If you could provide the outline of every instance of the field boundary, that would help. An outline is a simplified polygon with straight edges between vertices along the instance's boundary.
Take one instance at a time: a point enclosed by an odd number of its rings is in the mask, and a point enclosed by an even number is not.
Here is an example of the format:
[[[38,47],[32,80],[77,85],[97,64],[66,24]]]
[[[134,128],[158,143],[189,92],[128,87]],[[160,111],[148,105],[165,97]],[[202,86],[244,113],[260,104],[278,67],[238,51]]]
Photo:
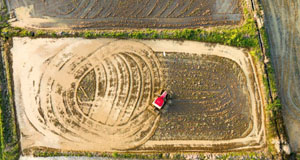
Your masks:
[[[274,69],[270,61],[271,57],[268,35],[267,31],[266,33],[264,22],[265,22],[264,12],[263,11],[261,2],[257,0],[251,0],[252,5],[252,9],[254,13],[255,20],[256,26],[258,33],[261,51],[263,55],[262,60],[264,67],[265,73],[264,77],[264,81],[266,88],[266,93],[268,93],[267,98],[268,105],[266,109],[267,119],[267,123],[268,141],[269,145],[274,146],[268,149],[275,154],[274,150],[276,149],[279,153],[281,159],[287,158],[290,153],[290,149],[286,150],[283,149],[283,145],[285,148],[289,148],[287,133],[285,127],[283,120],[282,109],[282,105],[278,96],[278,90],[277,86],[278,86],[276,82]]]
[[[12,88],[13,86],[11,78],[12,78],[10,64],[9,49],[10,51],[10,40],[4,37],[1,37],[0,42],[0,55],[1,53],[0,62],[0,78],[1,76],[0,85],[0,142],[1,146],[0,153],[0,159],[7,160],[19,159],[20,154],[19,133],[16,120],[16,116],[13,97],[13,93]],[[1,12],[0,13],[0,33],[2,33],[4,27],[9,27],[7,21],[9,17],[7,11],[6,4],[6,0],[1,0],[0,3]]]
[[[1,73],[0,71],[1,77],[1,97],[0,95],[1,101],[1,129],[2,133],[1,138],[2,157],[4,160],[11,159],[18,159],[20,154],[19,137],[19,133],[16,120],[15,106],[14,104],[12,86],[13,86],[11,78],[11,70],[9,62],[9,42],[7,41],[2,44],[3,46],[4,44],[4,48],[1,47],[1,61],[0,59],[1,67]]]

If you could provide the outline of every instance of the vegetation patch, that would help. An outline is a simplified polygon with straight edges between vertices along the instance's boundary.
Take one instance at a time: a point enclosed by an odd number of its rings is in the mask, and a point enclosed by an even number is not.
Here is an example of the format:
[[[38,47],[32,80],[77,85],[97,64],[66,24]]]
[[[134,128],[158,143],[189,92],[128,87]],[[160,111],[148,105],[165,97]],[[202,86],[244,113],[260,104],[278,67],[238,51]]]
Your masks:
[[[1,48],[1,55],[0,62],[1,66],[0,71],[1,84],[0,91],[0,97],[1,123],[0,127],[1,127],[0,131],[1,137],[1,148],[2,153],[1,155],[4,160],[14,159],[18,159],[20,151],[19,144],[19,135],[17,130],[14,103],[13,98],[12,85],[10,69],[9,60],[9,44],[7,41],[4,45],[4,51],[2,47]]]
[[[16,120],[14,104],[12,87],[13,87],[11,79],[11,73],[9,52],[10,48],[10,41],[6,41],[2,36],[0,39],[0,55],[1,53],[0,62],[0,159],[7,160],[11,160],[18,159],[20,154],[19,137]],[[9,26],[7,23],[9,17],[7,11],[6,5],[5,4],[5,0],[0,0],[0,33],[2,33],[2,29]]]

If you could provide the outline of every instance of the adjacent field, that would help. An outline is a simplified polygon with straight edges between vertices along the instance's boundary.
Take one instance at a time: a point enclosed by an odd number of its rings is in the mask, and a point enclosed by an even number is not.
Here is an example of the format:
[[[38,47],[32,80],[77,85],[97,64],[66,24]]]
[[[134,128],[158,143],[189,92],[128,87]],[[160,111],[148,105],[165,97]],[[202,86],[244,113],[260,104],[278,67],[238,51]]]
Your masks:
[[[158,41],[139,41],[106,39],[90,40],[72,38],[64,39],[40,39],[14,38],[14,46],[11,51],[13,56],[14,79],[18,120],[20,124],[22,150],[37,147],[47,147],[65,150],[112,151],[128,149],[133,151],[150,150],[213,150],[222,151],[261,148],[265,143],[265,136],[261,94],[252,61],[246,52],[231,47],[219,46],[210,46],[206,44],[194,42]],[[164,110],[162,114],[154,114],[151,104],[154,98],[163,88],[168,90],[173,94],[172,102]],[[166,56],[162,56],[165,50]]]
[[[84,0],[86,1],[76,0],[48,1],[31,0],[17,0],[13,1],[8,1],[8,9],[16,14],[16,20],[12,22],[12,26],[36,28],[48,28],[71,29],[79,29],[90,28],[105,29],[128,28],[180,28],[206,26],[237,24],[242,20],[242,15],[241,2],[237,0],[142,0],[116,0],[112,1],[104,0]]]
[[[266,15],[267,23],[267,31],[269,32],[271,49],[271,53],[272,59],[276,73],[276,77],[279,82],[279,92],[283,105],[283,110],[285,123],[289,137],[291,146],[294,152],[300,151],[300,82],[300,46],[299,48],[300,40],[300,11],[300,2],[297,0],[277,0],[273,1],[266,0],[268,1],[263,1],[263,4]]]

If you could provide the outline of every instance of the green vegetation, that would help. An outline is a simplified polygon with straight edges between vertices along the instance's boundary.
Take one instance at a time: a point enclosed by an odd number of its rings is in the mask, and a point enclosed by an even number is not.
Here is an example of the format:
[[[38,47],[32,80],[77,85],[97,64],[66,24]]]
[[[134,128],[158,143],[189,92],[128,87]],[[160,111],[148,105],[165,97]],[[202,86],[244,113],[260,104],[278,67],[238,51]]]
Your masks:
[[[268,120],[267,129],[268,134],[267,135],[268,143],[271,144],[272,139],[280,138],[286,142],[287,136],[284,125],[282,111],[282,105],[278,96],[278,92],[274,69],[270,61],[267,62],[265,62],[267,73],[268,73],[269,87],[265,87],[267,91],[265,92],[269,93],[270,92],[272,96],[272,99],[269,94],[269,96],[267,96],[269,102],[267,108],[267,116]],[[265,55],[267,59],[271,59],[271,55],[270,50],[268,36],[266,30],[265,32],[265,28],[261,28],[261,35],[265,50]],[[273,154],[275,154],[275,148],[271,145],[269,145],[269,151]],[[267,82],[265,77],[264,83],[268,83]]]
[[[245,23],[242,27],[236,28],[220,28],[218,27],[211,30],[199,29],[168,30],[154,30],[148,29],[144,30],[122,31],[84,31],[75,33],[61,32],[47,32],[42,30],[34,31],[25,30],[20,28],[14,28],[8,27],[3,29],[2,36],[9,37],[13,37],[17,36],[22,37],[32,37],[36,38],[41,37],[51,37],[55,38],[66,37],[73,37],[98,38],[122,38],[145,39],[164,39],[187,40],[194,40],[203,42],[216,43],[222,44],[239,47],[250,48],[254,47],[258,45],[257,33],[255,28],[254,19],[247,19]]]
[[[8,24],[6,23],[9,18],[9,15],[7,13],[7,9],[5,4],[5,0],[0,0],[0,30],[5,27],[8,27]]]
[[[267,66],[267,70],[269,74],[270,89],[271,89],[272,94],[274,94],[273,97],[277,98],[277,86],[275,77],[275,73],[273,68],[270,62],[270,60],[267,64],[266,62]],[[271,56],[269,44],[267,32],[266,33],[265,28],[261,28],[260,31],[261,31],[262,39],[264,45],[266,58],[269,59],[271,58]]]
[[[18,159],[20,154],[19,139],[18,131],[17,130],[15,113],[13,97],[12,85],[9,61],[8,53],[10,48],[8,43],[1,36],[0,43],[0,51],[1,55],[0,60],[0,159],[5,160],[11,160]],[[4,0],[0,0],[0,32],[2,33],[4,27],[8,27],[7,21],[9,17],[8,18],[7,10]]]
[[[41,149],[43,150],[38,150],[34,151],[33,156],[38,157],[44,157],[63,156],[76,156],[81,157],[79,156],[94,157],[102,157],[119,158],[123,158],[140,159],[164,159],[168,158],[161,153],[140,154],[128,153],[119,153],[115,152],[111,153],[99,153],[81,152],[64,152],[53,150]]]
[[[78,152],[71,152],[73,153],[67,152],[63,153],[60,151],[45,151],[45,149],[41,149],[43,150],[35,151],[33,156],[40,157],[62,156],[76,156],[97,157],[105,157],[117,159],[123,158],[134,159],[177,159],[175,160],[186,159],[189,155],[189,153],[184,154],[180,153],[149,153],[145,154],[141,153],[119,153],[115,152],[111,153],[100,153]],[[255,152],[229,152],[231,153],[219,154],[215,154],[215,159],[221,160],[234,159],[241,159],[241,157],[246,160],[253,160],[262,159],[260,160],[268,159],[264,154]],[[202,160],[211,159],[212,159],[211,155],[209,154],[197,153],[199,154],[192,154]]]
[[[7,56],[8,54],[8,48],[5,43],[5,50],[1,53],[2,57],[0,59],[0,93],[0,110],[1,114],[0,119],[1,119],[0,123],[1,145],[1,152],[2,150],[0,157],[4,160],[9,160],[18,159],[20,150],[19,145],[19,137],[17,129],[16,122],[15,111],[14,106],[12,86],[11,75],[8,62],[9,60]]]

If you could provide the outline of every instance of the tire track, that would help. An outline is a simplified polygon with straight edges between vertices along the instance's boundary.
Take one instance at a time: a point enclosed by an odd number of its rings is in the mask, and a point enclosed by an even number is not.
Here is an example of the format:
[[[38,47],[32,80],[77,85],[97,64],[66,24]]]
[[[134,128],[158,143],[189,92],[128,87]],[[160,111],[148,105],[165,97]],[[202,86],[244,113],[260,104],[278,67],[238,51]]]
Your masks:
[[[108,44],[100,48],[85,58],[86,53],[78,52],[71,49],[73,45],[76,46],[79,44],[73,44],[58,53],[44,65],[47,68],[51,68],[51,72],[47,72],[43,73],[40,79],[40,86],[36,95],[40,98],[37,104],[41,111],[31,117],[27,116],[29,121],[38,132],[44,135],[54,135],[62,138],[66,141],[77,143],[96,144],[102,146],[103,149],[127,149],[142,145],[153,133],[158,121],[158,116],[150,113],[147,109],[153,98],[152,89],[154,86],[160,88],[161,77],[154,77],[153,71],[158,72],[158,62],[152,50],[141,43],[130,41],[123,41],[119,40]],[[46,123],[39,123],[34,118],[41,118]],[[104,90],[98,88],[102,83],[106,89]],[[40,115],[40,113],[48,113],[44,115]],[[70,55],[65,55],[70,52]],[[155,83],[150,83],[155,80]],[[84,109],[89,106],[89,109]]]

